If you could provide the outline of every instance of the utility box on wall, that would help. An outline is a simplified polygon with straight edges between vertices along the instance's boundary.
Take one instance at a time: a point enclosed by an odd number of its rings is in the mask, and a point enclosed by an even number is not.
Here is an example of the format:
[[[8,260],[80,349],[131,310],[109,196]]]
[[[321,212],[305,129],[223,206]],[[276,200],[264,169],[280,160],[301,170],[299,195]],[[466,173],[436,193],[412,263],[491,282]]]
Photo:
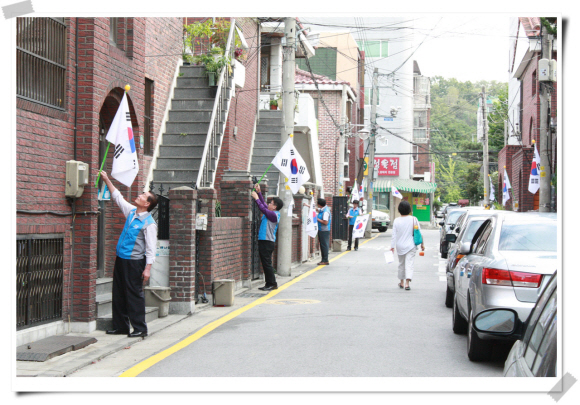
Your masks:
[[[84,186],[89,183],[89,168],[88,164],[78,161],[71,160],[66,162],[65,194],[66,197],[78,198],[82,196],[84,190]]]

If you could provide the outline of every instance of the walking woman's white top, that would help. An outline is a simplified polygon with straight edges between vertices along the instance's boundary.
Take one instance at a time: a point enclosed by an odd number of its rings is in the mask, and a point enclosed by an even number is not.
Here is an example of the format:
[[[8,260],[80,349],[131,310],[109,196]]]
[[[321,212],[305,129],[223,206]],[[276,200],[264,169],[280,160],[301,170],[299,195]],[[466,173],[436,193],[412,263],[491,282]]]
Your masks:
[[[404,217],[399,217],[394,220],[391,241],[391,248],[395,248],[398,255],[403,255],[415,248],[413,233],[415,223],[420,227],[418,220],[411,215]]]

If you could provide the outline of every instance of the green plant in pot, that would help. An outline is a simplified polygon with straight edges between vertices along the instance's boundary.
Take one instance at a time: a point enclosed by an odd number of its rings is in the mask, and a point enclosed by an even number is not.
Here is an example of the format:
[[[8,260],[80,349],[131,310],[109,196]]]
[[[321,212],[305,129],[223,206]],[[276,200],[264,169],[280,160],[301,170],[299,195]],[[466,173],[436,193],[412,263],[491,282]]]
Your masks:
[[[273,110],[277,110],[278,106],[278,100],[276,99],[271,99],[270,102],[270,109]]]
[[[206,72],[208,76],[210,86],[217,86],[217,76],[225,66],[228,68],[228,74],[231,74],[231,64],[229,58],[222,56],[216,59],[211,55],[201,55],[200,58],[201,63],[205,66]]]

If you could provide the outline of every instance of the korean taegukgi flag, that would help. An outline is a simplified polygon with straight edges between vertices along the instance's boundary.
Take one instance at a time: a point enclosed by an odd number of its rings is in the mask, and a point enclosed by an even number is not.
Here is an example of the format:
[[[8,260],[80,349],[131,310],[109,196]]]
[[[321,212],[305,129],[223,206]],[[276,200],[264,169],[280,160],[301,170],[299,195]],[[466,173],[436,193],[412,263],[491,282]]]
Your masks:
[[[534,155],[531,167],[528,189],[529,193],[535,194],[539,190],[540,186],[540,175],[539,171],[540,163],[540,157],[537,150],[537,146],[534,142]]]
[[[397,198],[402,199],[403,197],[402,195],[395,186],[391,186],[392,190],[391,193],[393,194],[391,195]]]
[[[360,215],[356,217],[355,223],[353,227],[353,232],[352,237],[355,238],[363,238],[366,228],[369,217],[369,213],[365,215]]]
[[[352,188],[351,201],[350,201],[351,203],[356,200],[356,201],[360,200],[359,191],[358,187],[357,186],[356,179],[355,182]]]
[[[506,169],[504,167],[504,173],[503,190],[503,194],[502,205],[506,205],[505,204],[510,198],[508,189],[511,188],[511,184],[510,184]]]
[[[316,204],[314,198],[312,199],[306,223],[306,227],[305,229],[308,235],[312,238],[316,238],[318,231],[318,225],[316,208]]]
[[[129,110],[126,93],[125,93],[117,112],[106,136],[106,140],[115,145],[115,151],[111,174],[116,179],[127,187],[131,186],[139,171],[138,160],[131,122],[130,110]]]
[[[278,153],[274,158],[272,162],[288,180],[287,184],[290,188],[293,194],[297,193],[301,185],[308,181],[310,177],[305,163],[294,146],[290,136]]]
[[[495,191],[492,183],[490,180],[490,201],[494,201],[495,199]]]

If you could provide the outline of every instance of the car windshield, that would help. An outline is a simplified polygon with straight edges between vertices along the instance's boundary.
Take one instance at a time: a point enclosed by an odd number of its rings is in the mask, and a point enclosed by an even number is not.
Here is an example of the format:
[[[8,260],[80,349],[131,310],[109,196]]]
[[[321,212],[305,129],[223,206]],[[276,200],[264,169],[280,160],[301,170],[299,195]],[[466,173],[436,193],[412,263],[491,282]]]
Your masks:
[[[473,237],[481,225],[484,221],[484,219],[480,219],[482,220],[475,220],[471,221],[467,230],[464,236],[464,240],[466,241],[470,241],[474,238]]]
[[[448,224],[455,224],[458,219],[465,211],[459,210],[453,210],[448,213],[447,225]]]
[[[555,221],[552,223],[545,222],[541,223],[506,223],[502,226],[498,250],[503,251],[548,251],[553,252],[557,251],[557,225]]]

